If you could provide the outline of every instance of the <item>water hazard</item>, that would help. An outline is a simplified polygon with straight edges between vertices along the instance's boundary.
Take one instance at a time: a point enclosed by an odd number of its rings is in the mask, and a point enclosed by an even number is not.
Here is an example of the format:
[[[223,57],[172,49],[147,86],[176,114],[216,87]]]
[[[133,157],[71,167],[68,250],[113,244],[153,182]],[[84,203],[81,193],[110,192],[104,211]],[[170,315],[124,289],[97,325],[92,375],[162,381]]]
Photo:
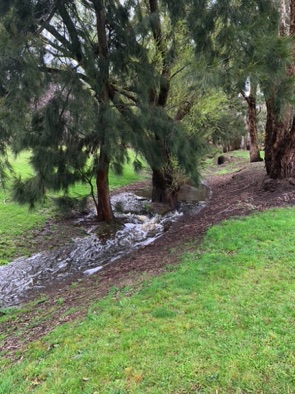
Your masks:
[[[86,237],[73,239],[71,243],[53,250],[35,254],[30,257],[21,257],[7,265],[0,268],[0,307],[4,307],[17,305],[31,290],[39,289],[41,292],[51,284],[65,279],[78,273],[88,275],[97,272],[120,257],[135,249],[148,244],[152,242],[167,230],[172,223],[176,221],[186,209],[197,211],[204,207],[204,202],[196,203],[196,199],[203,202],[209,195],[208,187],[203,187],[201,199],[190,186],[188,190],[183,190],[179,197],[179,209],[162,215],[151,214],[149,210],[149,200],[145,197],[139,196],[129,193],[122,193],[112,197],[111,202],[116,215],[122,224],[114,234],[107,239],[102,239],[97,233],[97,227],[93,226],[87,229],[88,234]],[[79,225],[83,226],[82,218]],[[189,198],[185,198],[186,192]]]

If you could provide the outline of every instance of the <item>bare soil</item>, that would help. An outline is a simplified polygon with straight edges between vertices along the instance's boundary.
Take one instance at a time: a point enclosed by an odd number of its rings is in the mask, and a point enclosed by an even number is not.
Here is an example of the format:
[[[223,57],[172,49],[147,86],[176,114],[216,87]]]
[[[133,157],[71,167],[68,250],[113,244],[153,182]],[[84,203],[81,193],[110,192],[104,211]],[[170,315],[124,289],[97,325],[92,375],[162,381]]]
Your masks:
[[[295,179],[289,179],[281,181],[271,181],[267,179],[263,163],[256,163],[248,164],[244,162],[235,167],[233,173],[222,175],[210,175],[205,182],[212,188],[212,196],[205,208],[196,214],[186,214],[161,237],[151,244],[133,252],[109,265],[95,275],[88,277],[74,277],[74,283],[64,282],[57,287],[50,288],[42,295],[36,293],[32,295],[33,303],[24,306],[25,311],[14,315],[1,324],[0,334],[3,339],[0,342],[0,350],[5,357],[15,359],[20,357],[25,349],[26,344],[43,336],[59,325],[80,318],[85,315],[90,304],[107,294],[111,289],[129,286],[130,293],[138,289],[144,280],[154,275],[160,275],[170,266],[178,263],[183,252],[187,250],[194,250],[199,244],[208,228],[213,225],[229,218],[243,216],[275,207],[283,207],[295,205]],[[72,218],[58,222],[52,222],[39,233],[34,250],[55,245],[55,241],[63,242],[82,230],[73,227]],[[133,191],[143,187],[142,183],[123,189]],[[44,239],[49,230],[49,246]]]

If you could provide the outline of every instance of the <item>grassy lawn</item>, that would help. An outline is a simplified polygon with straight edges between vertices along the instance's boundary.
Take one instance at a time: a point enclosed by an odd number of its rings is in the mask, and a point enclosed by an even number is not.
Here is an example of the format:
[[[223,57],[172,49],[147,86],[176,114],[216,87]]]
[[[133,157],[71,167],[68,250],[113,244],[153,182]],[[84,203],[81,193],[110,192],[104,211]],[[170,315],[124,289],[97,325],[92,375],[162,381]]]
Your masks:
[[[245,166],[249,164],[250,157],[249,155],[249,151],[240,149],[242,150],[237,150],[224,153],[218,152],[220,153],[213,157],[207,158],[203,161],[202,166],[202,173],[204,177],[213,173],[215,175],[223,175],[227,174],[232,173],[239,170]],[[226,157],[226,162],[222,165],[217,165],[217,157],[222,155]],[[264,151],[260,151],[261,158],[264,158]]]
[[[34,228],[44,225],[45,221],[50,217],[54,216],[56,212],[50,200],[50,199],[42,206],[33,211],[29,211],[27,206],[21,206],[15,203],[10,200],[9,183],[6,190],[0,190],[0,265],[5,264],[13,259],[15,255],[25,255],[27,251],[26,248],[27,241],[22,241],[22,234],[26,233]],[[124,172],[123,176],[117,176],[111,171],[109,177],[110,189],[112,190],[139,180],[143,179],[143,175],[134,173],[132,164],[126,164],[124,168]],[[29,164],[29,153],[23,153],[13,160],[13,167],[16,174],[25,177],[33,172]],[[82,184],[78,184],[70,189],[70,195],[80,197],[89,195],[89,186]]]
[[[246,218],[227,221],[209,230],[201,247],[196,245],[195,252],[185,253],[180,267],[174,267],[165,275],[148,281],[139,289],[113,290],[111,294],[90,308],[87,316],[84,320],[58,327],[48,336],[30,345],[28,350],[17,363],[13,364],[3,358],[0,362],[0,394],[32,393],[75,394],[85,393],[114,394],[153,394],[232,393],[295,394],[295,332],[294,328],[295,274],[294,268],[295,256],[294,232],[295,226],[295,208],[268,211]]]

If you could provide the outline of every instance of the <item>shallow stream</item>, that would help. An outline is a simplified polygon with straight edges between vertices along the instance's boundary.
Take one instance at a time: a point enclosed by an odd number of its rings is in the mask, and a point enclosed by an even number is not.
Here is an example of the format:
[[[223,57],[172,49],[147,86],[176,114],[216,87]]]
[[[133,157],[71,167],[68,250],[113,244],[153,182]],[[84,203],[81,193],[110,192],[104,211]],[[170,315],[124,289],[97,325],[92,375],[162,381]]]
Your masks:
[[[87,229],[87,237],[73,239],[71,243],[53,250],[41,252],[28,257],[20,257],[7,265],[0,268],[0,307],[15,306],[32,290],[45,289],[52,283],[56,283],[77,273],[90,275],[102,269],[103,267],[135,249],[150,243],[167,231],[170,225],[178,219],[186,210],[197,212],[205,205],[204,200],[209,197],[210,190],[203,185],[203,195],[199,195],[199,189],[194,191],[192,187],[180,194],[178,210],[161,215],[149,213],[149,199],[129,193],[123,193],[113,196],[111,200],[115,214],[122,224],[120,228],[114,235],[107,239],[101,239],[97,233],[97,225]],[[78,222],[83,227],[83,218]],[[184,198],[187,191],[189,198]]]

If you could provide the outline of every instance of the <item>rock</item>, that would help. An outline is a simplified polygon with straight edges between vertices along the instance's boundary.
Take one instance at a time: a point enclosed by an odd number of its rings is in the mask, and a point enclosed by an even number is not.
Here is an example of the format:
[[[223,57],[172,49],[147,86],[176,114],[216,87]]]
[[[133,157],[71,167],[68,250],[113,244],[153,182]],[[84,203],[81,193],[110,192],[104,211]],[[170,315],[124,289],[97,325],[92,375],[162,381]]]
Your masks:
[[[217,164],[220,165],[224,164],[226,160],[226,157],[222,155],[218,157],[217,160]]]
[[[288,179],[289,183],[290,184],[294,186],[295,186],[295,178],[290,178]]]

